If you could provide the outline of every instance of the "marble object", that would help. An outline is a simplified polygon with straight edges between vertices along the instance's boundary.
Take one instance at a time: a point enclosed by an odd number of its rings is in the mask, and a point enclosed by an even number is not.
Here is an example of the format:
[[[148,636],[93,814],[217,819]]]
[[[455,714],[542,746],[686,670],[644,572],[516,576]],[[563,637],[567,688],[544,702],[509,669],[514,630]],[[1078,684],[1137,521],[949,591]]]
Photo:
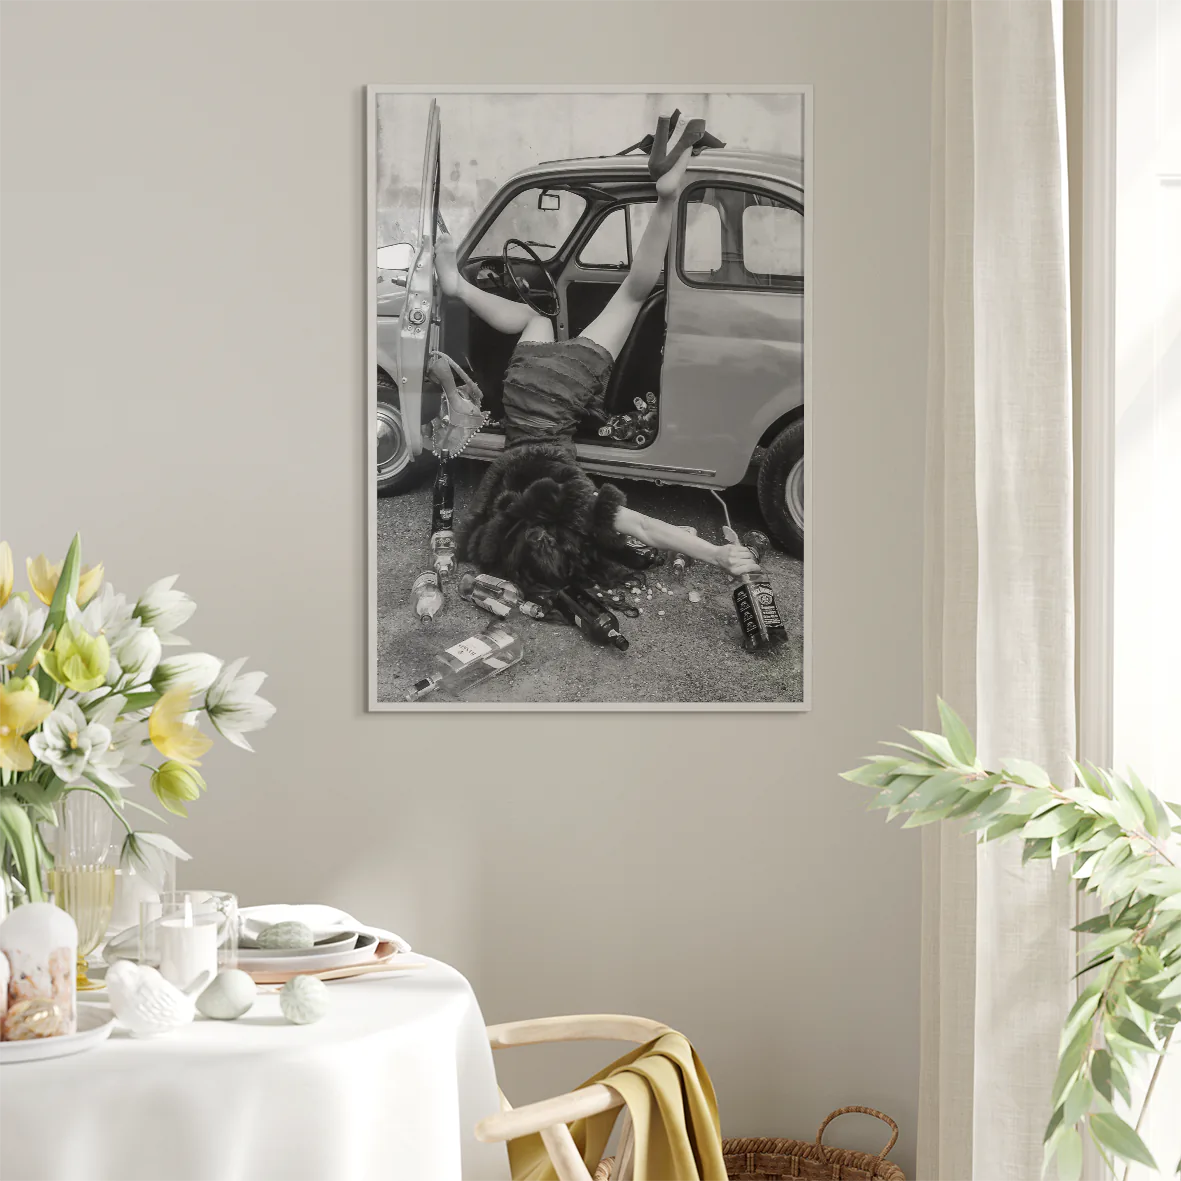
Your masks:
[[[107,970],[106,984],[112,1009],[119,1020],[135,1036],[145,1037],[164,1033],[191,1022],[195,1014],[194,996],[208,983],[208,976],[204,974],[185,992],[171,984],[154,968],[120,959]]]
[[[256,983],[246,972],[236,969],[228,969],[220,972],[198,997],[196,1004],[198,1012],[208,1018],[219,1020],[233,1020],[243,1015],[252,1007],[257,991]]]
[[[27,903],[12,910],[0,924],[0,957],[5,959],[8,969],[5,1004],[0,1026],[1,1040],[24,1040],[28,1038],[71,1034],[76,1031],[75,980],[77,949],[77,926],[70,914],[50,903]]]
[[[312,947],[315,941],[313,932],[306,924],[296,921],[285,921],[266,927],[259,934],[256,941],[259,948],[267,950],[290,949],[304,949]]]
[[[280,1007],[284,1017],[291,1023],[303,1025],[315,1023],[325,1016],[329,1007],[329,998],[327,986],[323,981],[311,976],[302,975],[293,977],[283,985],[279,995]]]

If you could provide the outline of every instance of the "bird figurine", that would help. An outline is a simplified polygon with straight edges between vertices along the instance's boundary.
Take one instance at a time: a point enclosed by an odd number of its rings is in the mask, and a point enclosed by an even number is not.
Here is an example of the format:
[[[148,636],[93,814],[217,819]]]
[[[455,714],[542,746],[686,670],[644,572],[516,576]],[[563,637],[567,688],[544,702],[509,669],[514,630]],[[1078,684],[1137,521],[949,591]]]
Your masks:
[[[209,982],[209,972],[202,973],[184,992],[168,981],[154,968],[119,959],[108,969],[106,983],[112,1009],[119,1020],[136,1037],[146,1037],[168,1032],[193,1021],[195,1013],[195,999]]]

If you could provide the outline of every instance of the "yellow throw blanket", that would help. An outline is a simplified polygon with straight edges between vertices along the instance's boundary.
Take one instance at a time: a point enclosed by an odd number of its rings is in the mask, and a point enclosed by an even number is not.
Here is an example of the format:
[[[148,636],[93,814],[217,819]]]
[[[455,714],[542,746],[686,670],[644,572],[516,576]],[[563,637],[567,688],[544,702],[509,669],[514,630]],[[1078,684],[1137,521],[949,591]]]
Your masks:
[[[715,1093],[706,1069],[685,1037],[671,1030],[617,1060],[581,1086],[605,1083],[622,1094],[635,1129],[634,1181],[726,1181]],[[513,1181],[555,1181],[557,1176],[538,1134],[510,1141],[508,1147]],[[619,1110],[614,1110],[570,1124],[571,1134],[592,1175],[603,1155]]]

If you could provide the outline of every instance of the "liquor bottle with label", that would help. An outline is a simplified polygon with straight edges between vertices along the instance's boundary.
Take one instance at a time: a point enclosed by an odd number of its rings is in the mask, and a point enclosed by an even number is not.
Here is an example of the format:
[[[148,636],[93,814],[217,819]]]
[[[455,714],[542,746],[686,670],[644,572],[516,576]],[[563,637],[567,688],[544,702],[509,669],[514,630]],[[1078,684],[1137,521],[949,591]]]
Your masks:
[[[771,543],[767,535],[757,530],[750,530],[742,538],[742,545],[751,550],[756,562],[760,562],[763,556],[770,551]]]
[[[620,632],[618,618],[598,601],[579,588],[571,586],[556,593],[554,597],[554,606],[563,617],[595,642],[602,645],[612,645],[621,651],[626,651],[630,644]]]
[[[447,577],[454,572],[456,561],[453,526],[454,510],[454,485],[450,463],[450,456],[444,455],[439,458],[433,487],[432,516],[430,540],[433,568],[440,578]]]
[[[733,591],[733,598],[743,636],[743,648],[749,652],[756,652],[772,648],[786,642],[788,638],[785,627],[779,613],[770,581],[764,571],[760,571],[739,575]]]
[[[490,575],[467,572],[460,579],[458,590],[461,597],[492,613],[502,617],[510,613],[511,608],[515,607],[523,614],[535,619],[542,619],[546,612],[541,606],[526,599],[520,589],[510,581]]]
[[[452,696],[456,696],[475,685],[498,674],[521,661],[523,654],[523,642],[500,622],[493,622],[482,632],[448,648],[435,656],[435,670],[426,677],[418,681],[404,697],[405,701],[415,701],[441,690]]]
[[[439,584],[439,578],[436,572],[432,570],[419,575],[412,585],[412,592],[415,597],[415,611],[421,624],[430,624],[442,610],[445,600]]]
[[[688,555],[678,551],[674,555],[671,565],[671,569],[674,577],[683,578],[687,570],[693,563],[693,559]],[[680,526],[681,530],[692,536],[697,537],[697,529],[691,526]]]

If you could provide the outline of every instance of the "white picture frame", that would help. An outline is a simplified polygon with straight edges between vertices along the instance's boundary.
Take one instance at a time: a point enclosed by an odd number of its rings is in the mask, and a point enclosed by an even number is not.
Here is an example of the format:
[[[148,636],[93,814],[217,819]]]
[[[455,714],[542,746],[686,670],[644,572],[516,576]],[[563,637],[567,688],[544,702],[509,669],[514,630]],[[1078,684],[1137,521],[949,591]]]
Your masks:
[[[801,692],[796,700],[739,701],[561,701],[393,700],[379,693],[378,660],[379,628],[377,584],[378,576],[377,414],[378,395],[377,290],[378,212],[378,104],[384,95],[451,96],[496,95],[727,95],[798,96],[802,102],[802,153],[806,212],[803,218],[803,413],[805,425],[803,497],[813,520],[812,465],[816,425],[812,412],[814,380],[812,336],[814,256],[811,199],[814,183],[813,120],[813,87],[809,84],[759,85],[748,84],[642,84],[628,85],[576,84],[561,85],[367,85],[366,90],[366,211],[365,272],[367,420],[365,461],[367,617],[367,699],[370,712],[500,712],[523,711],[562,712],[802,712],[812,709],[812,564],[807,541],[802,558]]]

